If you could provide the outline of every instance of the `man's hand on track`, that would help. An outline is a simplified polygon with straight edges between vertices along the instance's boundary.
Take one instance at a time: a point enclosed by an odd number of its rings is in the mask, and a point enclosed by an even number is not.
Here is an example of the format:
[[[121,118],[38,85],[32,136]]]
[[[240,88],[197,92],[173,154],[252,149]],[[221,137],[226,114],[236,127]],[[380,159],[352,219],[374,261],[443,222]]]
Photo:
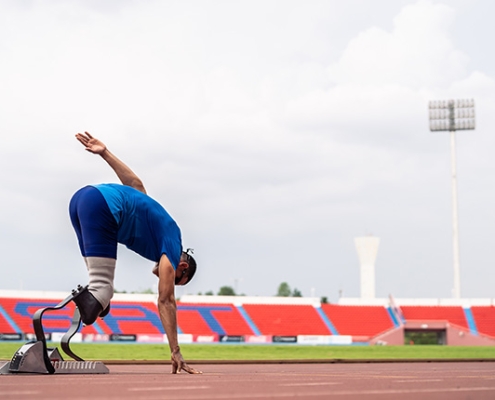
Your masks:
[[[202,374],[202,371],[193,368],[188,365],[184,360],[180,352],[175,352],[171,354],[172,368],[172,374],[180,373],[181,371],[182,370],[190,374]]]

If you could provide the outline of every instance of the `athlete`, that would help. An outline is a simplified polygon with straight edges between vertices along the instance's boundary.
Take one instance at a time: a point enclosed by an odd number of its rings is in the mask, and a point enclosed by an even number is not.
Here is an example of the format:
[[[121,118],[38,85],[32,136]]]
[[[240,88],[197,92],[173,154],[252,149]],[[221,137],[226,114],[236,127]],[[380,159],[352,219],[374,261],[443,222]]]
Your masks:
[[[152,271],[159,278],[158,291],[158,309],[161,321],[167,336],[171,352],[172,370],[174,374],[183,370],[189,373],[202,373],[186,364],[181,354],[177,336],[177,319],[175,295],[175,285],[186,285],[193,277],[196,270],[196,263],[189,251],[182,251],[181,233],[177,224],[160,204],[148,196],[141,180],[129,167],[108,150],[104,143],[85,132],[76,134],[76,138],[89,152],[101,156],[115,172],[122,184],[99,184],[84,187],[75,193],[70,202],[69,210],[71,221],[77,236],[81,253],[84,258],[89,274],[89,287],[74,299],[84,324],[89,325],[95,322],[98,316],[103,317],[108,314],[113,293],[114,273],[116,264],[118,243],[123,244],[143,257],[156,263]]]

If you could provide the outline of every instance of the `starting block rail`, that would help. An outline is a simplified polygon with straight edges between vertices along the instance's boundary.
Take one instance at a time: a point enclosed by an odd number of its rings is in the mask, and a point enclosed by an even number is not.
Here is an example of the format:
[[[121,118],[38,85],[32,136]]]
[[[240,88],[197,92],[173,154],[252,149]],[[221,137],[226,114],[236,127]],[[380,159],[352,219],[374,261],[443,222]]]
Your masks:
[[[70,348],[70,340],[80,328],[81,324],[81,318],[79,310],[76,305],[75,312],[69,329],[62,338],[61,345],[63,351],[76,361],[65,361],[57,348],[48,348],[42,322],[43,314],[48,311],[58,310],[64,307],[82,293],[88,289],[88,287],[78,286],[67,298],[55,306],[37,310],[33,316],[33,326],[37,340],[24,345],[15,353],[10,362],[7,362],[0,366],[0,375],[8,374],[23,373],[52,374],[105,374],[110,373],[108,369],[101,361],[85,361],[74,353]]]

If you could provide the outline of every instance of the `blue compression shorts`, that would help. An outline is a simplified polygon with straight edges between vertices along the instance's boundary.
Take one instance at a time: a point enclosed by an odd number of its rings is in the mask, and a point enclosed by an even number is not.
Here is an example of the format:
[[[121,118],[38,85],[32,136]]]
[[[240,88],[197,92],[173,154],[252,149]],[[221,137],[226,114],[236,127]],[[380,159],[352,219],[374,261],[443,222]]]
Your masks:
[[[80,250],[83,257],[94,257],[117,258],[118,232],[118,225],[105,199],[99,190],[92,186],[86,186],[75,193],[70,201],[69,210],[70,218],[78,239]]]

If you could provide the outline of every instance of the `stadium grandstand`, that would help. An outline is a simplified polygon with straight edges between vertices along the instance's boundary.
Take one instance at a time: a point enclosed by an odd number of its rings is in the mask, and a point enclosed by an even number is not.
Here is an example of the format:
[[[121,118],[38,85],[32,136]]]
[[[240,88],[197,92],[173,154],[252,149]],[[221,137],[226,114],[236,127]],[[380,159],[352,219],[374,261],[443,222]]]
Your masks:
[[[409,333],[433,333],[438,344],[455,345],[495,345],[495,308],[492,299],[395,299],[391,297],[384,299],[341,298],[336,304],[322,304],[318,298],[225,296],[202,296],[188,295],[182,297],[178,303],[178,320],[179,342],[184,343],[212,343],[217,342],[266,343],[393,345],[410,344],[405,340]],[[92,325],[82,328],[72,341],[97,342],[108,341],[165,342],[166,338],[160,321],[156,304],[156,295],[140,294],[115,294],[110,314]],[[0,294],[0,340],[23,340],[33,337],[32,317],[37,309],[57,305],[68,293],[56,292],[12,291],[2,290]],[[75,306],[70,302],[63,310],[45,314],[44,321],[45,333],[55,342],[69,329]]]

